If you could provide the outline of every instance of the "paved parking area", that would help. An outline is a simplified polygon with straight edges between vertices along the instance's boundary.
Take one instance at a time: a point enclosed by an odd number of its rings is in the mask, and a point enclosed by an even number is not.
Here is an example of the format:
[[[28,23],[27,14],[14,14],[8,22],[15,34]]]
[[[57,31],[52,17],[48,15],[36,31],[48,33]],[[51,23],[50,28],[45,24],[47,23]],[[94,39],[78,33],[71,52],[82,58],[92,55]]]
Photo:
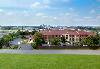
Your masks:
[[[100,50],[12,50],[6,49],[2,49],[1,48],[0,53],[4,53],[15,54],[81,54],[94,55],[100,55]]]

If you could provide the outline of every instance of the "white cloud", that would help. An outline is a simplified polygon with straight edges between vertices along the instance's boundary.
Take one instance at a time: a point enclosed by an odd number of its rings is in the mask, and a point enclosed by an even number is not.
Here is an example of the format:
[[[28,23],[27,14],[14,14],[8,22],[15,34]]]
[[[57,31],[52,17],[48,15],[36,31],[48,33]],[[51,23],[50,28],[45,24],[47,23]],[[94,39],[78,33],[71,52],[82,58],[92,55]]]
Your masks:
[[[70,11],[74,11],[74,8],[69,8]]]
[[[28,12],[24,10],[23,13],[27,13]]]
[[[63,16],[70,17],[79,17],[79,14],[77,12],[71,11],[73,12],[67,12],[63,14]]]
[[[53,17],[54,20],[57,20],[57,17]]]
[[[72,15],[69,13],[65,13],[66,16]]]
[[[36,16],[44,16],[44,13],[36,13]]]
[[[52,2],[49,0],[43,0],[43,3],[46,4],[50,4]]]
[[[93,10],[90,10],[91,15],[92,14],[96,12],[95,9],[91,9]]]
[[[37,2],[34,2],[31,6],[31,8],[35,9],[34,8],[38,9],[42,8],[42,9],[46,8],[50,8],[49,4],[47,3],[49,2],[44,2],[46,3],[42,2],[44,3]]]
[[[15,13],[11,12],[7,12],[6,15],[13,15]]]
[[[96,19],[100,20],[100,14],[98,15],[97,15]]]
[[[23,12],[24,16],[29,16],[30,15],[25,9]]]
[[[36,8],[40,6],[40,2],[36,2],[31,5],[32,8]]]
[[[7,22],[4,17],[4,19],[0,19],[1,22],[2,20],[2,23],[7,23],[5,22],[12,23],[17,23],[15,22],[20,23],[18,22],[25,24],[30,25],[34,25],[37,24],[35,25],[39,24],[43,24],[46,23],[44,24],[56,25],[60,24],[61,25],[94,25],[92,24],[96,25],[99,24],[100,26],[99,21],[100,23],[100,15],[99,15],[95,17],[89,17],[91,16],[80,17],[70,15],[73,17],[69,17],[65,15],[66,16],[63,15],[59,17],[60,16],[54,16],[44,15],[46,14],[39,12],[41,13],[37,13],[36,16],[38,17],[33,16],[35,17],[25,17],[22,15],[20,15],[20,18],[17,14],[15,17],[14,15],[12,20],[12,17],[12,16],[6,16],[7,20]]]
[[[75,21],[73,22],[76,23],[79,25],[88,25],[86,26],[98,25],[99,21],[100,22],[99,18],[98,20],[96,15],[96,17],[87,16],[78,18],[71,19]]]
[[[0,8],[0,12],[3,12],[5,10],[1,9]]]
[[[43,8],[50,8],[50,6],[48,5],[44,5]]]
[[[82,17],[85,19],[92,19],[92,17],[86,16],[87,17]]]
[[[50,16],[45,15],[41,16],[44,18],[48,18]]]

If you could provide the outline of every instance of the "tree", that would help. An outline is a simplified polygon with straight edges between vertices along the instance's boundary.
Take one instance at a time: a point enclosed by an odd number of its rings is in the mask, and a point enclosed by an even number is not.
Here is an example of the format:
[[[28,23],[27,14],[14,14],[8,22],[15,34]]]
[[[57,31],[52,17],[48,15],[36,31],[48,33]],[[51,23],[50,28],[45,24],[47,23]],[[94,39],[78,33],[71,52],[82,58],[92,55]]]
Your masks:
[[[83,41],[79,41],[81,42],[74,42],[74,44],[72,45],[77,46],[83,46]]]
[[[84,45],[88,45],[89,47],[93,49],[97,49],[100,44],[100,36],[96,35],[94,36],[89,36],[84,39],[83,42]]]
[[[34,30],[30,33],[33,35],[38,31]]]
[[[89,36],[87,37],[83,40],[84,44],[91,46],[95,46],[99,45],[100,41],[100,37],[97,32],[95,36]]]
[[[35,49],[37,48],[36,42],[35,42],[30,45]]]
[[[59,39],[61,38],[56,37],[52,39],[51,38],[50,43],[53,45],[60,45],[61,40]]]
[[[18,30],[16,33],[16,35],[20,38],[24,39],[25,37],[25,35],[29,35],[29,31],[23,31],[25,32]]]
[[[2,48],[4,46],[9,47],[9,45],[10,41],[11,41],[16,38],[17,38],[16,34],[14,33],[11,34],[11,33],[7,35],[4,35],[0,40],[0,48]]]
[[[96,37],[90,36],[84,39],[84,44],[89,46],[93,46],[98,45],[98,39]]]
[[[36,46],[39,46],[43,44],[44,42],[44,40],[41,33],[37,32],[34,34],[34,41],[36,44]]]
[[[0,49],[3,47],[4,43],[4,39],[1,38],[0,41]]]
[[[33,35],[38,31],[34,30],[31,32],[30,33],[27,29],[26,31],[22,31],[18,30],[16,34],[17,35],[19,35],[17,36],[23,39],[24,39],[26,35]]]
[[[21,37],[21,31],[19,29],[16,33],[17,38],[18,37]]]

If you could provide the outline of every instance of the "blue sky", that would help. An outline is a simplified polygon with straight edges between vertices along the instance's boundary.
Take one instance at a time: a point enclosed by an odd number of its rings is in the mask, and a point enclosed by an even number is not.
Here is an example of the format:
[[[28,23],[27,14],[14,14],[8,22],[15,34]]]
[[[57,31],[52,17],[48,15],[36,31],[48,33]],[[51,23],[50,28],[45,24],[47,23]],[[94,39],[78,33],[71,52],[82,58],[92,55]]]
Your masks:
[[[43,24],[52,25],[58,25],[75,26],[96,26],[100,25],[100,0],[0,0],[0,25],[39,25]]]

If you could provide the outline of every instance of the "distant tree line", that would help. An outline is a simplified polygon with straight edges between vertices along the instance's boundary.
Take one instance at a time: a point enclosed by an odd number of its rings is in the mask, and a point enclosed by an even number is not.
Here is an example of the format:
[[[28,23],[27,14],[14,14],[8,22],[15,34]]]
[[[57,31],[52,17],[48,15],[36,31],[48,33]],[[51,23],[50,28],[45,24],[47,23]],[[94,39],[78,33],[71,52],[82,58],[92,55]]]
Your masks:
[[[28,30],[24,31],[18,30],[17,33],[18,34],[20,38],[25,38],[26,35],[34,35],[36,31],[37,32],[38,31],[34,30],[30,32]]]

